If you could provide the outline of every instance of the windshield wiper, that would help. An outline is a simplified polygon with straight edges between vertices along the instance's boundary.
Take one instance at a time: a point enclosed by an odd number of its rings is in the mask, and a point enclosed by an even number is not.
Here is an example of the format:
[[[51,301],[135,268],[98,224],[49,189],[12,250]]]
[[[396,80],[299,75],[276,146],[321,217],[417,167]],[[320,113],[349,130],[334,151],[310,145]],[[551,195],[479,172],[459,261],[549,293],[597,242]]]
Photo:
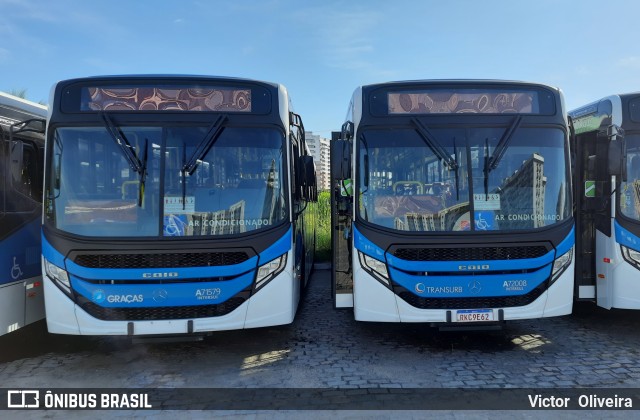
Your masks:
[[[143,165],[133,151],[133,148],[120,128],[116,127],[112,120],[106,113],[102,113],[102,117],[105,123],[107,130],[114,142],[118,145],[129,165],[137,174],[142,174],[143,170]]]
[[[485,201],[488,201],[488,183],[489,173],[493,170],[497,168],[506,151],[508,148],[508,144],[516,130],[518,129],[522,121],[522,116],[518,115],[504,133],[495,148],[493,154],[489,158],[488,153],[489,147],[488,142],[488,138],[485,139],[484,152],[484,166],[483,170],[484,174],[484,189]]]
[[[457,151],[454,137],[454,154],[455,158],[452,158],[428,129],[425,124],[416,118],[412,118],[411,122],[416,126],[416,130],[425,142],[439,159],[445,162],[449,169],[455,171],[456,187],[456,201],[459,201],[459,180],[458,173],[459,165],[457,161]]]
[[[489,159],[488,152],[489,148],[488,143],[488,138],[485,138],[484,151],[483,150],[484,164],[483,170],[484,180],[484,189],[485,201],[488,201],[488,176],[490,171],[489,166]]]
[[[459,166],[455,159],[450,156],[438,141],[430,132],[427,128],[421,121],[416,118],[412,118],[411,122],[416,126],[416,130],[438,158],[444,161],[450,169],[457,170]]]
[[[180,174],[181,172],[182,194],[183,210],[187,209],[186,208],[186,169],[186,144],[184,141],[183,144],[182,167]]]
[[[186,174],[191,176],[198,166],[198,162],[202,160],[219,137],[224,129],[223,125],[228,118],[225,114],[219,116],[215,122],[211,126],[194,151],[188,161],[186,159],[186,144],[183,143],[183,165],[181,170],[182,184],[182,193],[183,211],[186,207]]]
[[[130,167],[140,176],[139,182],[138,201],[138,206],[142,208],[142,203],[144,195],[144,190],[147,170],[148,150],[148,139],[145,137],[145,145],[144,156],[142,162],[135,154],[133,146],[129,142],[121,129],[115,125],[109,116],[103,112],[102,117],[105,123],[107,130],[111,137],[121,150]]]
[[[458,158],[456,142],[456,138],[454,136],[453,141],[454,162],[455,164],[455,174],[456,196],[456,202],[460,201],[459,200],[459,173],[458,169],[459,165],[457,160]]]
[[[496,146],[492,155],[489,159],[487,165],[487,173],[497,168],[500,161],[504,155],[508,147],[508,144],[514,133],[518,128],[522,121],[522,116],[518,115],[504,133],[502,137]]]
[[[148,149],[148,138],[145,138],[144,155],[143,159],[141,163],[141,171],[139,172],[140,176],[138,196],[138,206],[142,208],[142,204],[144,196],[145,185],[147,173]]]
[[[228,118],[226,115],[220,115],[216,121],[211,126],[206,134],[200,142],[192,155],[189,159],[183,166],[183,171],[191,175],[192,175],[198,165],[198,161],[204,158],[210,149],[223,131],[224,127],[223,125]]]

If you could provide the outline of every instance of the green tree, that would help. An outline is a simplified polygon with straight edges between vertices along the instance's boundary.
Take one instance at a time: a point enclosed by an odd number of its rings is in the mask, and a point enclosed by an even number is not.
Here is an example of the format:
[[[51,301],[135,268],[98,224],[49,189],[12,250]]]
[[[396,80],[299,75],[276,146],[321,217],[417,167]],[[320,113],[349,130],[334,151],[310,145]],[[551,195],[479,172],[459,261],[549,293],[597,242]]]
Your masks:
[[[25,88],[21,88],[23,89],[12,89],[8,92],[9,94],[23,99],[27,99],[26,95],[27,93],[27,89]]]
[[[27,96],[27,91],[26,87],[21,89],[12,89],[8,92],[7,93],[22,99],[28,99]],[[43,99],[37,102],[42,105],[46,105],[46,103]]]

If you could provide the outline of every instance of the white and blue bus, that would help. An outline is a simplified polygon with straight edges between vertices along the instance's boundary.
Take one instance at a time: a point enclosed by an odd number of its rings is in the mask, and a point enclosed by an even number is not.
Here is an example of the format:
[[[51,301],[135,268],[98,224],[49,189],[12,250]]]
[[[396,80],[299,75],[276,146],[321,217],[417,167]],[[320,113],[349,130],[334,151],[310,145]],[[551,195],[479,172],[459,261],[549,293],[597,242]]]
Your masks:
[[[42,248],[47,324],[50,332],[63,334],[148,336],[178,334],[202,334],[213,331],[291,324],[313,265],[314,239],[313,203],[317,198],[314,163],[306,147],[301,117],[293,112],[287,90],[281,85],[234,78],[187,76],[111,76],[74,79],[57,83],[52,90],[50,117],[47,126]]]
[[[0,149],[0,171],[2,179],[0,186],[0,283],[0,336],[44,318],[44,298],[40,262],[40,234],[42,199],[42,183],[44,160],[44,125],[48,109],[42,105],[0,92],[0,138],[2,142]]]
[[[523,82],[456,80],[450,81],[405,81],[363,86],[355,90],[339,140],[332,143],[332,157],[334,256],[333,289],[335,307],[353,307],[356,320],[386,322],[421,322],[444,327],[491,327],[509,320],[567,315],[572,311],[574,275],[574,230],[568,125],[561,91],[547,86]]]
[[[592,301],[605,308],[640,309],[640,234],[640,92],[610,96],[584,106],[570,112],[575,134],[572,144],[574,148],[576,195],[576,227],[581,234],[576,239],[576,296],[578,300]]]

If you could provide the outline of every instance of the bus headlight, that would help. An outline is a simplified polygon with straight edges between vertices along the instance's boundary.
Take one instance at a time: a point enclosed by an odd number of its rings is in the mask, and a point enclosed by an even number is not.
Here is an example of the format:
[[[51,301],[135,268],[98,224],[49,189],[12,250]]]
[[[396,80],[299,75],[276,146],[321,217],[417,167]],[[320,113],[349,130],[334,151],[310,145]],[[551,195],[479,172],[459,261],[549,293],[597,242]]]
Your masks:
[[[46,275],[60,288],[69,295],[71,295],[71,287],[69,277],[67,271],[59,267],[44,259],[44,264]]]
[[[552,274],[551,283],[553,283],[567,268],[571,264],[573,255],[573,246],[571,249],[561,256],[555,259],[552,270]]]
[[[625,246],[621,246],[622,255],[625,261],[632,265],[633,266],[637,269],[640,269],[640,252]]]
[[[286,265],[287,257],[286,253],[276,258],[259,267],[258,269],[256,281],[255,290],[257,290],[265,285],[283,271]]]
[[[385,263],[369,256],[359,251],[358,252],[360,263],[364,270],[370,274],[379,281],[388,287],[390,284],[388,271]]]

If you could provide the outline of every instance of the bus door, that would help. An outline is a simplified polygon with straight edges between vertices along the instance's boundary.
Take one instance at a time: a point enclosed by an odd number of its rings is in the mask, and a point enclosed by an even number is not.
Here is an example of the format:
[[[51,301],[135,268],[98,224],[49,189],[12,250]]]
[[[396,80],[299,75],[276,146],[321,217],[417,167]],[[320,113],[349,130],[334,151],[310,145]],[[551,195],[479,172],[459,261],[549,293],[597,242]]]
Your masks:
[[[576,238],[576,296],[581,300],[595,300],[598,305],[608,309],[611,309],[613,285],[610,270],[610,264],[606,263],[614,256],[606,254],[608,249],[607,242],[612,240],[611,223],[611,178],[606,167],[608,148],[608,138],[606,133],[592,131],[577,136],[576,153],[576,221],[578,234]]]
[[[16,235],[20,248],[24,248],[21,260],[24,264],[20,267],[16,258],[12,259],[11,272],[12,279],[17,273],[20,278],[25,278],[24,312],[25,326],[45,317],[44,294],[41,272],[41,264],[40,260],[41,250],[40,242],[41,226],[42,197],[44,157],[44,143],[43,138],[46,126],[46,120],[39,118],[33,118],[12,125],[10,132],[10,149],[17,154],[10,153],[10,166],[12,189],[11,193],[15,199],[15,214],[24,217],[25,226]]]
[[[341,133],[332,133],[332,137],[330,157],[331,161],[330,168],[331,192],[331,226],[332,260],[332,295],[335,308],[346,308],[353,307],[353,287],[351,214],[352,210],[352,182],[350,172],[350,154],[351,142],[339,139]]]

